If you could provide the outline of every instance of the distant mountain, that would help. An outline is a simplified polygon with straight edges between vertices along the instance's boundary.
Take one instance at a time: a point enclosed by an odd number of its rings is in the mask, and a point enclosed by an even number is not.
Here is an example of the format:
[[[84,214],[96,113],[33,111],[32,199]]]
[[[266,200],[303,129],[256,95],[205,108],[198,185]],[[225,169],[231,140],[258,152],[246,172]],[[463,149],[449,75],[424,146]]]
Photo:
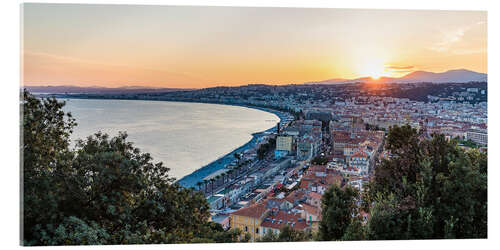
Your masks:
[[[345,83],[366,82],[389,83],[415,83],[422,82],[445,83],[455,82],[458,83],[471,82],[475,81],[482,82],[487,82],[487,74],[483,73],[480,73],[464,69],[458,69],[456,70],[450,70],[445,72],[439,73],[430,72],[424,71],[415,71],[406,75],[402,77],[397,78],[389,77],[382,77],[378,79],[374,79],[370,77],[365,77],[353,79],[331,79],[323,81],[318,82],[314,82],[311,84],[340,84]]]
[[[31,92],[38,93],[62,94],[67,93],[76,93],[99,94],[110,94],[133,93],[147,93],[168,92],[188,90],[192,89],[168,88],[157,88],[141,86],[127,86],[115,88],[111,88],[95,86],[86,87],[72,86],[52,86],[22,86]]]

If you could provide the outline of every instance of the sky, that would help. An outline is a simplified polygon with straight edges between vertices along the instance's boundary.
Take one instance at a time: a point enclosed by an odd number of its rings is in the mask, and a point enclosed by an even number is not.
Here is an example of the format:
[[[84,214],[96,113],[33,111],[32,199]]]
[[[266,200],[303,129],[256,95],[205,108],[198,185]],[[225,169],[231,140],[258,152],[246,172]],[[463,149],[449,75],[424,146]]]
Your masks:
[[[351,79],[361,77],[400,77],[417,70],[437,72],[463,68],[487,74],[487,11],[395,10],[231,7],[161,6],[120,5],[53,4],[24,3],[22,18],[22,80],[24,85],[50,85],[101,86],[106,87],[143,86],[173,88],[200,88],[216,86],[236,86],[256,83],[277,84],[303,83],[338,78]]]

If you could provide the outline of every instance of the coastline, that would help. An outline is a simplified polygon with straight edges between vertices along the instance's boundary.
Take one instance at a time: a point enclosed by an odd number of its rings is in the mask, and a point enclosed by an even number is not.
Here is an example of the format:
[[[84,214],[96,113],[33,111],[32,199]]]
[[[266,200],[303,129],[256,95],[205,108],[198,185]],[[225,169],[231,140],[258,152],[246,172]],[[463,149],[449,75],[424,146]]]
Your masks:
[[[234,153],[241,152],[253,147],[268,133],[265,132],[270,132],[276,129],[276,125],[264,131],[253,133],[252,138],[246,143],[238,147],[232,151],[222,156],[216,160],[206,165],[201,167],[190,174],[189,174],[175,181],[180,185],[187,188],[195,187],[197,182],[203,180],[203,178],[217,171],[226,167],[230,163],[235,160]],[[281,111],[273,110],[265,108],[257,107],[258,108],[246,106],[244,107],[258,109],[267,112],[275,114],[280,119],[279,123],[283,123],[285,116]],[[232,105],[235,106],[243,106],[241,105]]]
[[[235,160],[234,153],[241,152],[253,147],[269,132],[276,130],[276,124],[272,127],[263,131],[262,131],[251,134],[252,138],[244,144],[236,148],[230,152],[207,164],[186,175],[181,178],[175,180],[176,183],[186,188],[195,188],[198,181],[202,181],[205,177],[219,170],[224,168],[233,161]],[[94,98],[91,96],[77,96],[60,94],[56,94],[57,98],[76,99],[87,99],[128,100],[157,101],[180,102],[214,104],[243,107],[253,109],[255,109],[274,114],[279,118],[279,123],[281,124],[292,116],[290,113],[265,107],[261,107],[243,104],[222,103],[216,102],[177,100],[161,100],[139,99],[117,98]]]

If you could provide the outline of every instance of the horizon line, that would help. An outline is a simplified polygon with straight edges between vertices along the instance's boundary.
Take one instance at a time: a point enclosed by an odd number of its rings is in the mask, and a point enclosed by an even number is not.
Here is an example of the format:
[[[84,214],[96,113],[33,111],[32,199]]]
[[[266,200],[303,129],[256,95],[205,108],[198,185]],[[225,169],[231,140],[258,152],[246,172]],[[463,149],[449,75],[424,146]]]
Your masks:
[[[252,85],[266,85],[279,86],[296,85],[316,83],[324,82],[332,80],[343,81],[352,81],[360,79],[364,79],[368,78],[374,81],[378,81],[381,79],[401,79],[413,73],[418,72],[422,72],[433,73],[437,74],[444,73],[451,71],[464,70],[482,74],[488,74],[487,72],[483,72],[475,71],[464,68],[457,68],[455,69],[451,69],[440,72],[427,71],[423,70],[415,70],[404,75],[400,77],[393,77],[383,76],[376,78],[371,77],[373,76],[361,76],[354,78],[349,79],[343,78],[337,78],[333,77],[328,79],[323,80],[309,81],[298,83],[281,83],[277,84],[273,83],[246,83],[235,85],[216,85],[198,88],[190,87],[181,88],[177,87],[158,87],[146,85],[124,85],[112,87],[93,85],[86,86],[72,83],[63,83],[59,85],[53,85],[51,83],[47,83],[47,85],[40,84],[34,85],[29,84],[31,83],[22,83],[21,85],[24,87],[69,87],[92,88],[107,88],[111,89],[126,88],[138,88],[161,89],[173,89],[194,90],[207,88],[224,87],[238,87]]]

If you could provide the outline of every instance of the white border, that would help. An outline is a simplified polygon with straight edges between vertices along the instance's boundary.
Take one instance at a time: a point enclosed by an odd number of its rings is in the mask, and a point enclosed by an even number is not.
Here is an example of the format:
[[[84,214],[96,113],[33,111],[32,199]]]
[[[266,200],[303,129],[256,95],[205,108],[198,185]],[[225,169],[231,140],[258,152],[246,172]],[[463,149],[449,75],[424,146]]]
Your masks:
[[[440,1],[432,0],[409,1],[383,0],[374,1],[366,0],[334,1],[281,0],[267,1],[259,0],[249,1],[181,0],[108,1],[89,0],[83,1],[39,1],[33,0],[27,2],[76,3],[173,5],[232,6],[334,8],[415,9],[464,10],[488,10],[488,55],[489,77],[489,157],[489,234],[488,240],[460,240],[400,241],[338,242],[284,243],[226,244],[158,245],[139,246],[144,249],[221,249],[284,248],[307,249],[311,248],[330,249],[359,249],[363,248],[388,249],[415,249],[430,248],[453,249],[467,249],[492,248],[499,243],[498,236],[498,201],[497,193],[498,189],[498,161],[495,156],[500,155],[498,144],[500,138],[498,123],[500,104],[499,99],[494,98],[500,93],[499,64],[499,25],[500,11],[493,1],[480,0],[470,1],[444,0]],[[0,9],[1,54],[1,87],[0,108],[3,120],[0,131],[1,145],[0,151],[2,172],[1,225],[1,246],[19,247],[19,88],[20,8],[21,1],[2,1]],[[105,246],[98,249],[136,249],[138,246]],[[43,249],[57,249],[51,247]]]

